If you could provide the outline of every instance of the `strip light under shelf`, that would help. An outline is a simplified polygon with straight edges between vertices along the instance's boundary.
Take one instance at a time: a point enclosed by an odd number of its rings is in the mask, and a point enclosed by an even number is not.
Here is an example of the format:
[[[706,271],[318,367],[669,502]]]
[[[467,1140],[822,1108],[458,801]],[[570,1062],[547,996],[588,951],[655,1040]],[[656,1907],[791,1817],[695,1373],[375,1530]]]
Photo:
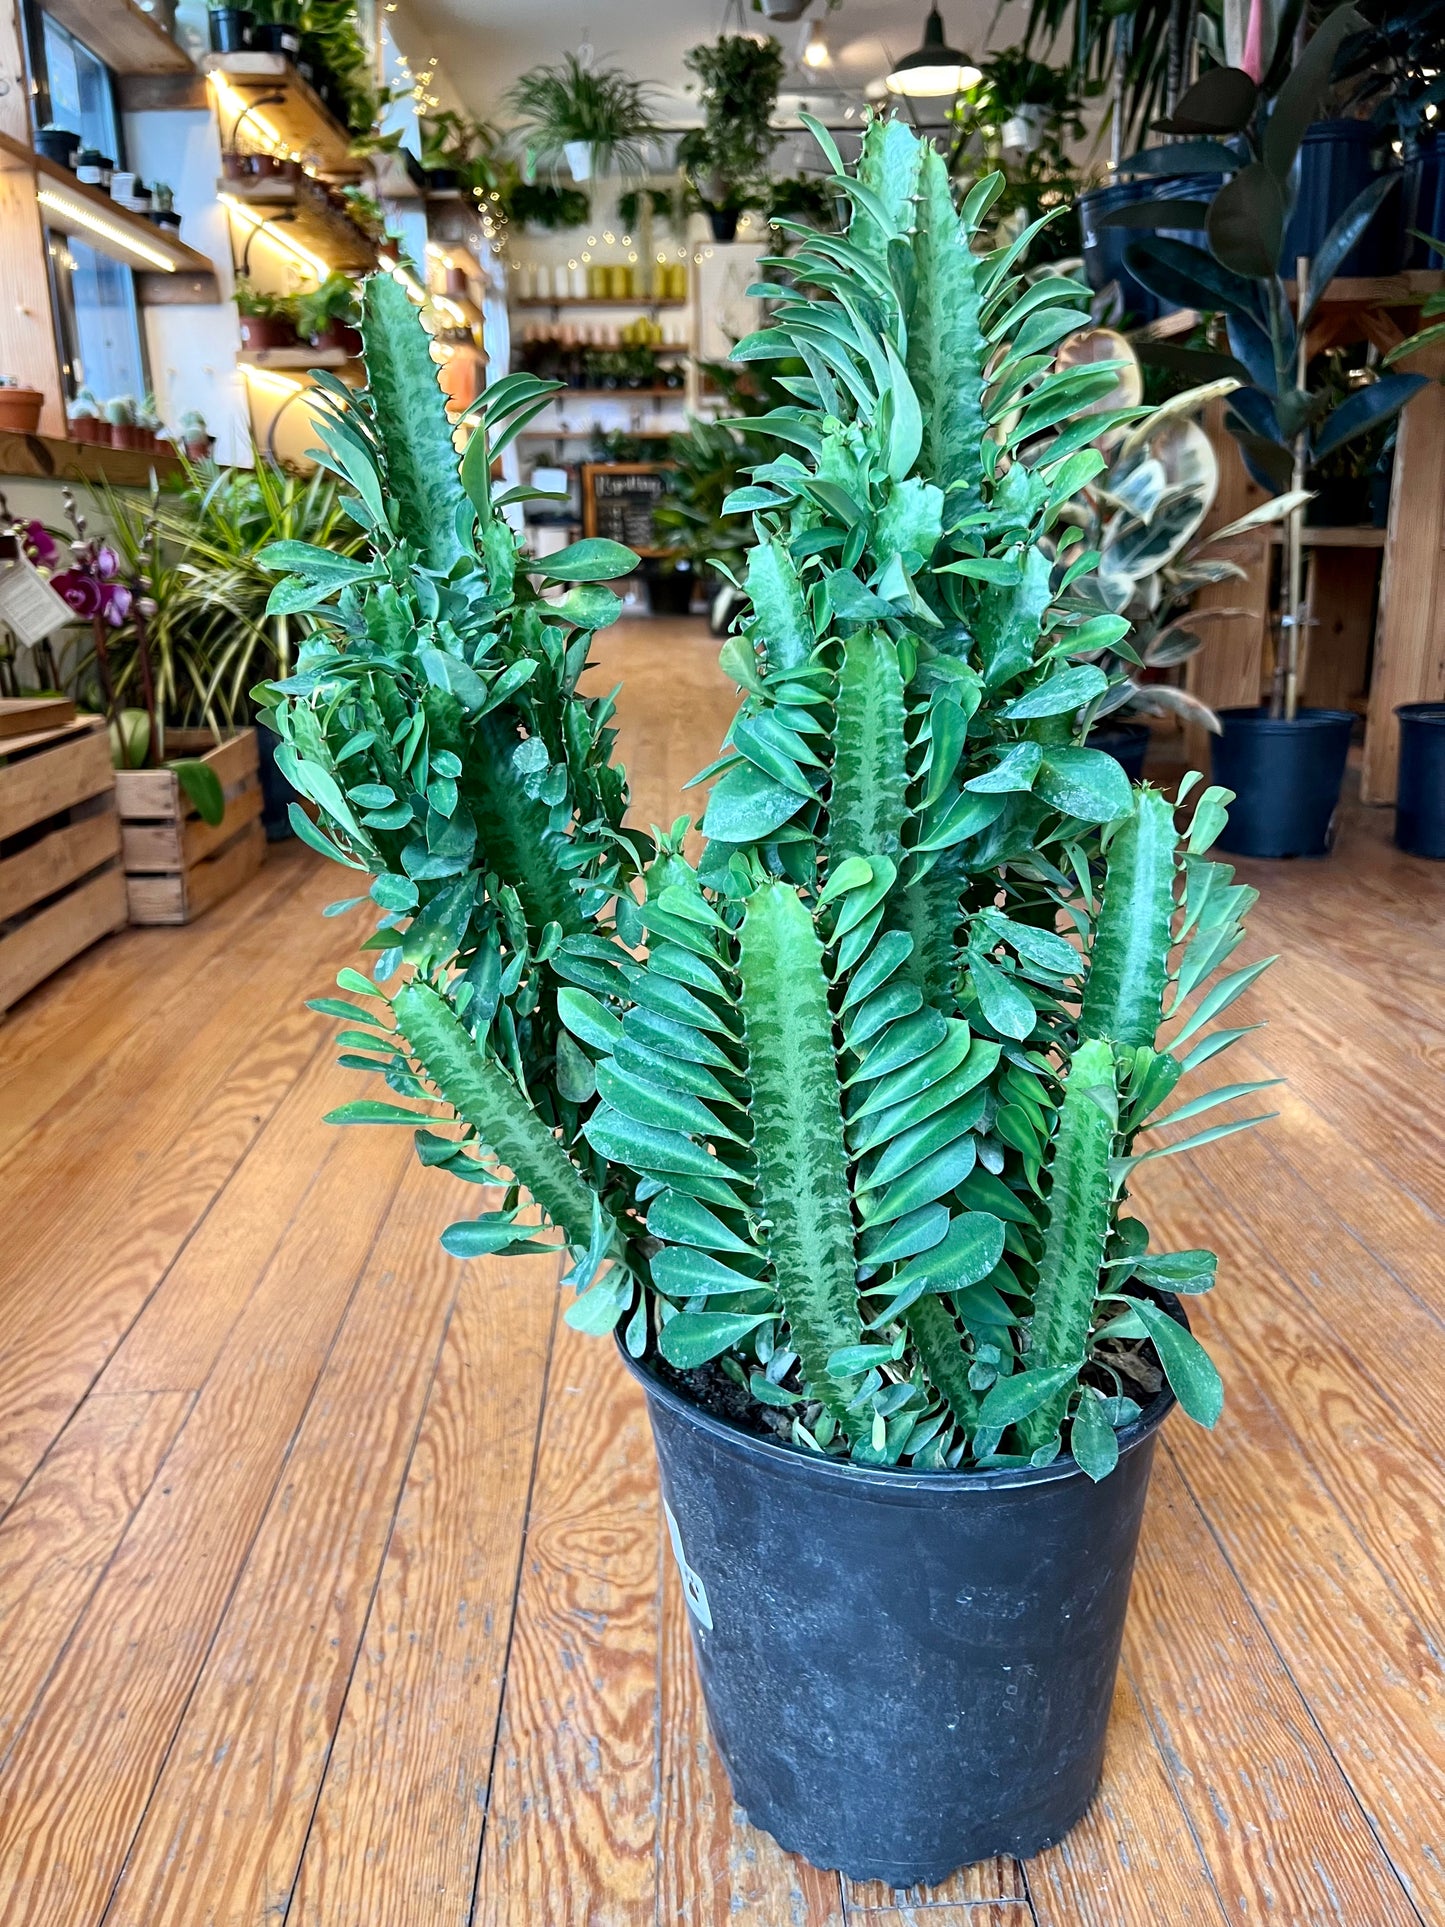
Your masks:
[[[88,206],[46,184],[37,187],[36,197],[39,204],[62,220],[94,234],[152,266],[167,273],[176,273],[177,265],[174,259],[140,239],[120,224],[109,220]]]

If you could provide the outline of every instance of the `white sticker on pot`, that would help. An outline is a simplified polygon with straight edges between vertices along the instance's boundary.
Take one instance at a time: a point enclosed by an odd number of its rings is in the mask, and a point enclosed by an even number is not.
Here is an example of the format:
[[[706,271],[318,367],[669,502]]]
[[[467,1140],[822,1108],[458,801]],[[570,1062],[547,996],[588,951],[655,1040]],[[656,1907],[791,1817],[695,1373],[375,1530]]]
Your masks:
[[[704,1630],[713,1631],[713,1623],[707,1592],[701,1577],[690,1567],[685,1554],[677,1521],[670,1507],[664,1498],[663,1506],[674,1556],[681,1577],[688,1606]]]

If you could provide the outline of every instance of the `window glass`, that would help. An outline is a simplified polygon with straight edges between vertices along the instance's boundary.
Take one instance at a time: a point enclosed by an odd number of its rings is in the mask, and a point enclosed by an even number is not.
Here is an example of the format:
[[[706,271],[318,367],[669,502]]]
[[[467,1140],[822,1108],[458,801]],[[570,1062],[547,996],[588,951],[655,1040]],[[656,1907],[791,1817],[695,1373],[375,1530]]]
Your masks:
[[[146,396],[147,384],[131,269],[79,240],[52,232],[48,238],[53,262],[62,351],[70,393],[87,386],[100,400],[129,395],[139,402]]]
[[[51,121],[79,133],[85,146],[95,148],[120,164],[120,131],[109,72],[100,59],[49,15],[42,15],[44,57]]]

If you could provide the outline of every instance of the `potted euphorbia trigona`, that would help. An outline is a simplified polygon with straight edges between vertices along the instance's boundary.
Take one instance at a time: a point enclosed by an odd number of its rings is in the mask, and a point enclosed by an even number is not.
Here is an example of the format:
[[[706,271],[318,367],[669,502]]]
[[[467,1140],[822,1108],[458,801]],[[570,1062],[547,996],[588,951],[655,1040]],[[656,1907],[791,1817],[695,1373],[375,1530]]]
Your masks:
[[[1213,1282],[1211,1253],[1157,1253],[1127,1202],[1135,1164],[1250,1122],[1167,1132],[1254,1085],[1177,1098],[1175,1085],[1241,1033],[1209,1027],[1263,966],[1223,973],[1254,894],[1204,854],[1225,818],[1221,791],[1132,789],[1115,759],[1083,744],[1128,628],[1088,593],[1094,558],[1056,528],[1062,505],[1104,466],[1094,443],[1133,414],[1091,412],[1115,387],[1112,365],[1054,369],[1052,348],[1088,317],[1076,282],[1019,277],[1028,237],[991,254],[970,245],[1001,179],[982,179],[957,208],[942,158],[899,122],[872,121],[854,172],[815,128],[853,214],[846,235],[808,232],[770,271],[771,320],[736,356],[785,360],[791,404],[747,425],[779,446],[730,506],[757,519],[744,616],[720,655],[742,703],[711,779],[700,861],[685,855],[685,820],[656,838],[629,824],[606,701],[577,694],[594,632],[614,620],[631,552],[595,538],[534,561],[521,551],[491,482],[493,463],[557,385],[504,377],[477,403],[460,472],[422,327],[391,279],[365,288],[366,390],[329,382],[321,436],[372,543],[369,558],[276,543],[274,608],[315,622],[294,677],[265,691],[284,772],[319,814],[292,807],[296,832],[355,873],[379,914],[370,974],[341,973],[344,1063],[375,1071],[388,1091],[343,1107],[338,1122],[411,1125],[421,1160],[478,1183],[483,1211],[441,1234],[456,1255],[566,1249],[567,1321],[614,1342],[646,1392],[714,1737],[749,1818],[819,1865],[905,1885],[995,1852],[1027,1854],[1062,1836],[1094,1792],[1154,1438],[1174,1403],[1211,1425],[1222,1390],[1178,1303]]]

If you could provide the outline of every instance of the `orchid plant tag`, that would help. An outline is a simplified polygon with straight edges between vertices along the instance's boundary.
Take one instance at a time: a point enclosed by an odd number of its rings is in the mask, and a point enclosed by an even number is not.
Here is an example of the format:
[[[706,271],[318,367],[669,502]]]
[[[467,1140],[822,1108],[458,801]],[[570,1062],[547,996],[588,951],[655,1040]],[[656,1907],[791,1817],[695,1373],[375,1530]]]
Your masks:
[[[61,627],[75,620],[75,614],[28,559],[24,555],[0,567],[0,620],[12,630],[20,642],[27,645],[37,644]]]

